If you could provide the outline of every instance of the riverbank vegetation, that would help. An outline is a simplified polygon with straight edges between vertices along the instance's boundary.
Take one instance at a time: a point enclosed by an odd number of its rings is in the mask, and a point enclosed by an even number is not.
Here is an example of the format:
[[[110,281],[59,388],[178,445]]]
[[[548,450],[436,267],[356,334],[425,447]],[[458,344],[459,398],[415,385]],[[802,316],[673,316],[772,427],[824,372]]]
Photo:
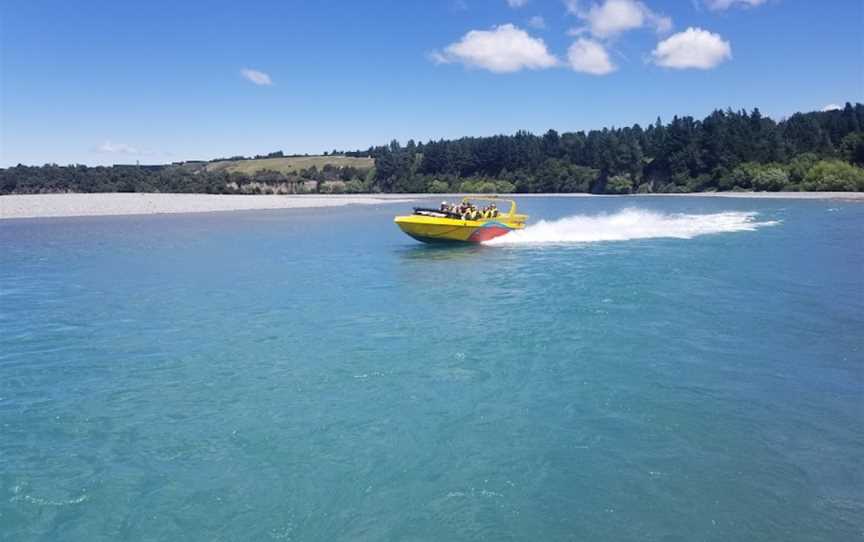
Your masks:
[[[179,192],[252,194],[271,193],[426,193],[471,192],[563,193],[576,192],[620,194],[635,193],[671,193],[740,190],[771,191],[864,191],[864,105],[847,103],[843,109],[795,114],[779,123],[754,111],[716,111],[702,120],[676,116],[667,124],[658,119],[652,125],[561,133],[551,130],[539,136],[521,130],[517,134],[400,144],[396,141],[366,150],[328,153],[319,157],[287,157],[280,151],[264,155],[154,166],[117,165],[109,167],[65,166],[18,166],[0,170],[0,193],[99,192]]]

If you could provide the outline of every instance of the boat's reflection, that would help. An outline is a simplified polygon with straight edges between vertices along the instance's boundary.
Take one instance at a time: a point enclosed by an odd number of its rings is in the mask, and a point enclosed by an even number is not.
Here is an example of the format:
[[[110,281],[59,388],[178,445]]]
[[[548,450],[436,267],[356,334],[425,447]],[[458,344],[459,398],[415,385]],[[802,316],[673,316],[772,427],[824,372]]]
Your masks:
[[[400,247],[397,252],[399,256],[409,261],[425,262],[444,261],[453,261],[479,259],[489,252],[491,249],[481,244],[422,244]]]

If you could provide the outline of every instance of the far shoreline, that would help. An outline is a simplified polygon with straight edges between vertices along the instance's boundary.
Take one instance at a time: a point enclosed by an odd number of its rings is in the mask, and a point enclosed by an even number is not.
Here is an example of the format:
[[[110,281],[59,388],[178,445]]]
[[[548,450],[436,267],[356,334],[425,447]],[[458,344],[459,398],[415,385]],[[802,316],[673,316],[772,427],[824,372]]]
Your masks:
[[[51,194],[0,195],[0,219],[25,219],[124,216],[270,210],[324,208],[352,205],[364,205],[390,203],[408,203],[419,199],[408,195],[381,194],[335,195],[305,194],[301,195],[233,195],[177,193],[59,193]]]
[[[263,195],[240,195],[165,193],[61,193],[53,194],[0,195],[0,220],[15,219],[54,218],[199,213],[238,211],[323,208],[350,205],[366,205],[414,202],[423,199],[436,198],[451,199],[468,195],[459,193],[445,194],[331,194]],[[547,197],[570,198],[668,197],[707,197],[761,199],[837,200],[864,202],[864,192],[733,192],[729,191],[668,194],[599,195],[582,193],[500,194],[501,198],[526,198]]]

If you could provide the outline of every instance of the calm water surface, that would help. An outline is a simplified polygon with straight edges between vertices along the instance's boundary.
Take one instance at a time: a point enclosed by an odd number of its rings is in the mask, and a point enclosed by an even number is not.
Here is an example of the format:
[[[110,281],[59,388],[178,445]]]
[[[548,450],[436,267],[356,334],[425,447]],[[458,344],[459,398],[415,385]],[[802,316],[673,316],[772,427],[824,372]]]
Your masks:
[[[519,203],[534,221],[568,219],[537,227],[513,245],[440,249],[418,245],[391,224],[402,205],[222,214],[3,221],[0,234],[0,540],[353,540],[840,541],[864,539],[864,205],[844,202],[689,198],[525,198]]]

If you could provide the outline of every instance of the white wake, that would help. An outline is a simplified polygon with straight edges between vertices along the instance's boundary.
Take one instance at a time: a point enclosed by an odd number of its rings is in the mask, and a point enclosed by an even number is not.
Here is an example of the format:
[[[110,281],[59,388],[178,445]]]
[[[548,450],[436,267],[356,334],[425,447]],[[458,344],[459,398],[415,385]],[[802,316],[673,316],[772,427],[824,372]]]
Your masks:
[[[667,214],[637,209],[625,209],[613,214],[587,215],[575,215],[552,221],[542,221],[487,242],[492,245],[585,243],[607,241],[621,241],[654,238],[666,238],[689,239],[702,235],[734,232],[753,231],[760,227],[776,225],[776,221],[756,221],[756,212],[725,212],[709,214]]]

